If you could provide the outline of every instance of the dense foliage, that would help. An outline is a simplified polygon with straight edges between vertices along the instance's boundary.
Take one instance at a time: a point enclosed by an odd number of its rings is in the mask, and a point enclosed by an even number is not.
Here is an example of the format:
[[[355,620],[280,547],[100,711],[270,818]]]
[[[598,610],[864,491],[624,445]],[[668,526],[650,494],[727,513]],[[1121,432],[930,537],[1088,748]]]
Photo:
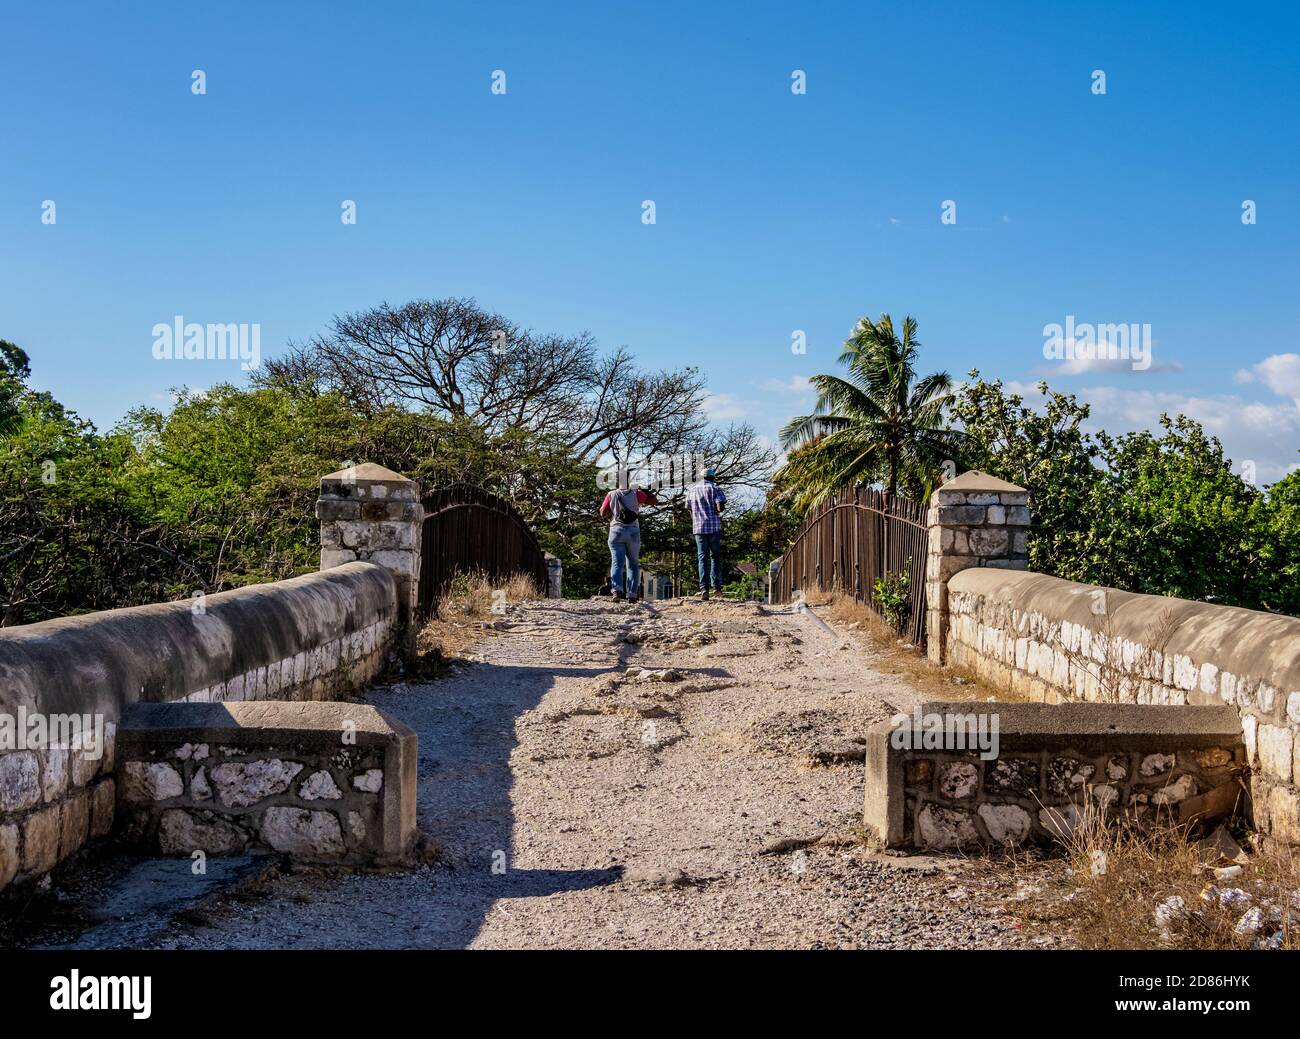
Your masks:
[[[1236,474],[1219,441],[1186,416],[1161,416],[1160,429],[1116,436],[1087,429],[1088,405],[1039,383],[1040,400],[1032,403],[971,371],[967,382],[953,390],[945,373],[916,378],[916,323],[908,317],[899,336],[887,314],[878,321],[860,320],[840,357],[847,376],[820,374],[810,380],[819,395],[814,414],[793,419],[782,432],[790,456],[775,478],[771,497],[800,515],[825,495],[853,483],[875,483],[923,501],[938,482],[966,469],[979,469],[1028,488],[1033,519],[1029,545],[1030,568],[1070,580],[1300,615],[1300,469],[1264,489]]]
[[[702,385],[695,371],[644,373],[624,350],[602,358],[587,337],[534,336],[476,308],[472,301],[427,301],[338,320],[330,335],[268,367],[251,386],[218,385],[201,393],[176,392],[171,408],[138,408],[105,434],[29,385],[28,357],[15,345],[0,340],[0,624],[12,625],[80,612],[172,599],[305,573],[318,565],[319,535],[314,513],[319,477],[353,463],[373,461],[419,480],[426,488],[468,480],[513,500],[546,549],[563,559],[568,594],[590,594],[608,569],[605,523],[598,518],[601,468],[611,457],[634,463],[646,453],[699,454],[738,486],[762,486],[773,455],[747,425],[717,426],[703,419]],[[659,544],[689,540],[689,520],[677,492],[645,518]],[[392,353],[391,367],[368,372],[366,364]],[[527,399],[527,407],[507,415],[511,394]],[[509,330],[509,348],[499,352],[496,331]],[[564,365],[564,378],[555,378],[550,363]]]
[[[804,508],[821,494],[853,480],[890,484],[918,497],[940,476],[940,458],[1017,482],[1031,492],[1030,568],[1074,580],[1300,615],[1300,470],[1264,489],[1239,477],[1218,441],[1185,416],[1164,417],[1159,430],[1114,436],[1086,430],[1087,406],[1040,383],[1041,400],[1032,403],[975,373],[954,389],[943,374],[917,378],[915,324],[909,319],[898,338],[888,320],[860,323],[842,358],[849,373],[816,381],[825,406],[786,427],[797,447],[769,485],[771,454],[748,426],[717,429],[702,420],[696,373],[642,373],[624,352],[602,361],[586,338],[543,337],[540,349],[566,366],[558,384],[522,355],[505,364],[493,351],[499,318],[479,314],[468,301],[444,301],[343,319],[330,335],[273,366],[249,387],[219,385],[202,393],[177,392],[169,409],[140,408],[104,434],[30,385],[28,358],[16,345],[0,340],[0,626],[288,577],[316,568],[319,548],[314,509],[319,477],[353,462],[374,461],[433,486],[468,479],[515,501],[547,550],[563,559],[567,594],[590,595],[607,573],[606,525],[596,516],[602,464],[654,452],[699,452],[716,464],[733,503],[723,524],[725,563],[753,563],[759,575],[791,543]],[[643,563],[693,591],[696,551],[680,489],[643,514]],[[511,419],[493,379],[509,377],[531,403]],[[379,379],[365,365],[397,349]],[[746,503],[745,490],[768,489],[766,501]],[[556,408],[571,412],[568,422],[545,419]],[[752,581],[741,580],[734,590],[752,593]],[[509,327],[519,343],[532,335]]]
[[[1045,402],[1037,408],[973,371],[950,412],[966,433],[961,459],[964,468],[977,468],[1027,487],[1033,521],[1029,546],[1031,569],[1082,582],[1300,615],[1300,469],[1267,488],[1254,487],[1235,472],[1219,441],[1186,416],[1162,416],[1159,432],[1143,431],[1116,436],[1084,430],[1088,406],[1039,384]]]

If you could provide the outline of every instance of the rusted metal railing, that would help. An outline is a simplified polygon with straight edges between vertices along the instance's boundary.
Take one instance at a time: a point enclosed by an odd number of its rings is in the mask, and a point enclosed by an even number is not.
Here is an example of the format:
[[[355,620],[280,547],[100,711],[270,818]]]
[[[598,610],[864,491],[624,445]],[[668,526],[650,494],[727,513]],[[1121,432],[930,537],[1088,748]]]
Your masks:
[[[492,580],[506,579],[515,574],[523,574],[533,578],[540,594],[546,595],[548,576],[545,556],[534,533],[510,502],[481,488],[465,484],[453,484],[430,492],[422,498],[425,514],[422,531],[420,583],[420,610],[425,617],[431,616],[457,573],[481,573]]]
[[[925,573],[928,538],[926,505],[868,487],[849,487],[831,496],[806,517],[792,545],[780,561],[773,583],[772,602],[793,602],[800,591],[804,594],[841,591],[882,614],[875,593],[875,582],[886,574],[904,572],[909,578],[909,601],[901,632],[917,646],[925,645]]]

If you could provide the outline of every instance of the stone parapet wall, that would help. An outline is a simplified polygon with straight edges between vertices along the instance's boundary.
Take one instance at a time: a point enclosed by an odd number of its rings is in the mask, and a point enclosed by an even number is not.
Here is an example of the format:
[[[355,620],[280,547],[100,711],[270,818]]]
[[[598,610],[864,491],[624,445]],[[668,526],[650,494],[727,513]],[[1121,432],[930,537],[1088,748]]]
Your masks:
[[[217,705],[137,705],[127,709],[119,736],[120,804],[126,836],[166,855],[230,855],[250,852],[285,853],[299,860],[359,864],[396,863],[410,853],[415,836],[416,736],[408,728],[368,705],[272,702]]]
[[[1217,818],[1232,811],[1240,795],[1239,775],[1246,757],[1235,713],[1227,708],[1204,707],[1189,709],[1127,705],[1055,705],[962,702],[925,704],[916,714],[876,724],[868,733],[865,819],[867,832],[886,847],[949,850],[978,846],[1015,846],[1068,838],[1087,806],[1112,817],[1122,813],[1138,824]],[[980,728],[997,734],[987,755],[969,749],[975,741],[943,741],[926,735],[927,722],[936,718],[968,735]]]
[[[322,477],[316,511],[320,524],[320,569],[324,571],[354,561],[368,561],[388,569],[397,583],[400,622],[406,624],[413,620],[418,608],[423,518],[419,484],[379,465],[367,462]]]
[[[94,720],[102,746],[89,739],[66,746],[4,744],[0,752],[0,886],[40,876],[112,826],[116,789],[115,733],[124,708],[136,702],[212,703],[266,700],[324,700],[358,689],[382,669],[388,656],[398,613],[396,584],[388,569],[367,563],[353,563],[327,572],[207,596],[198,603],[187,601],[100,612],[0,630],[0,733],[6,721],[15,730],[22,719],[76,716]]]
[[[926,577],[926,605],[927,655],[939,664],[944,660],[949,609],[947,584],[956,573],[975,567],[1026,569],[1028,557],[1027,543],[1030,520],[1026,489],[972,469],[935,490],[927,516],[928,542]]]
[[[1251,806],[1257,828],[1291,844],[1300,840],[1300,619],[1167,597],[1140,595],[1025,572],[973,569],[960,572],[949,581],[945,656],[951,663],[971,669],[992,684],[1037,700],[1160,705],[1227,705],[1236,713],[1251,777]]]

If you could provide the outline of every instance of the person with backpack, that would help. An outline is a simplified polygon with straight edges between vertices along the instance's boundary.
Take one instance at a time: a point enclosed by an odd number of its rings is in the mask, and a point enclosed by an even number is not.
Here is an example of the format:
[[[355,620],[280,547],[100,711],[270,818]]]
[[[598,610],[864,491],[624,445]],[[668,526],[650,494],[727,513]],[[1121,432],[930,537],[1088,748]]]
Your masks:
[[[642,506],[659,504],[653,492],[638,487],[610,490],[602,502],[599,512],[601,517],[610,517],[608,544],[611,556],[610,584],[614,601],[621,601],[626,597],[632,603],[639,601],[639,560],[640,542],[639,511]]]
[[[716,482],[716,470],[707,468],[702,479],[688,488],[686,498],[691,513],[693,534],[697,545],[697,564],[701,598],[708,600],[711,586],[721,596],[722,590],[721,540],[722,525],[721,514],[727,503],[726,497]]]

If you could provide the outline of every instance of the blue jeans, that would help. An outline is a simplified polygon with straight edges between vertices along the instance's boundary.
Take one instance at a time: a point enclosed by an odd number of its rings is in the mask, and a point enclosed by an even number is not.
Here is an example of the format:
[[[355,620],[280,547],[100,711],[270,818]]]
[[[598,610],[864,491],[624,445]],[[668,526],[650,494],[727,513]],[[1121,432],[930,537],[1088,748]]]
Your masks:
[[[611,528],[608,541],[611,554],[610,584],[613,593],[624,592],[629,595],[639,595],[639,563],[640,533],[639,524],[625,527]]]
[[[722,588],[721,532],[706,534],[696,534],[698,578],[701,590],[712,589],[720,592]]]

